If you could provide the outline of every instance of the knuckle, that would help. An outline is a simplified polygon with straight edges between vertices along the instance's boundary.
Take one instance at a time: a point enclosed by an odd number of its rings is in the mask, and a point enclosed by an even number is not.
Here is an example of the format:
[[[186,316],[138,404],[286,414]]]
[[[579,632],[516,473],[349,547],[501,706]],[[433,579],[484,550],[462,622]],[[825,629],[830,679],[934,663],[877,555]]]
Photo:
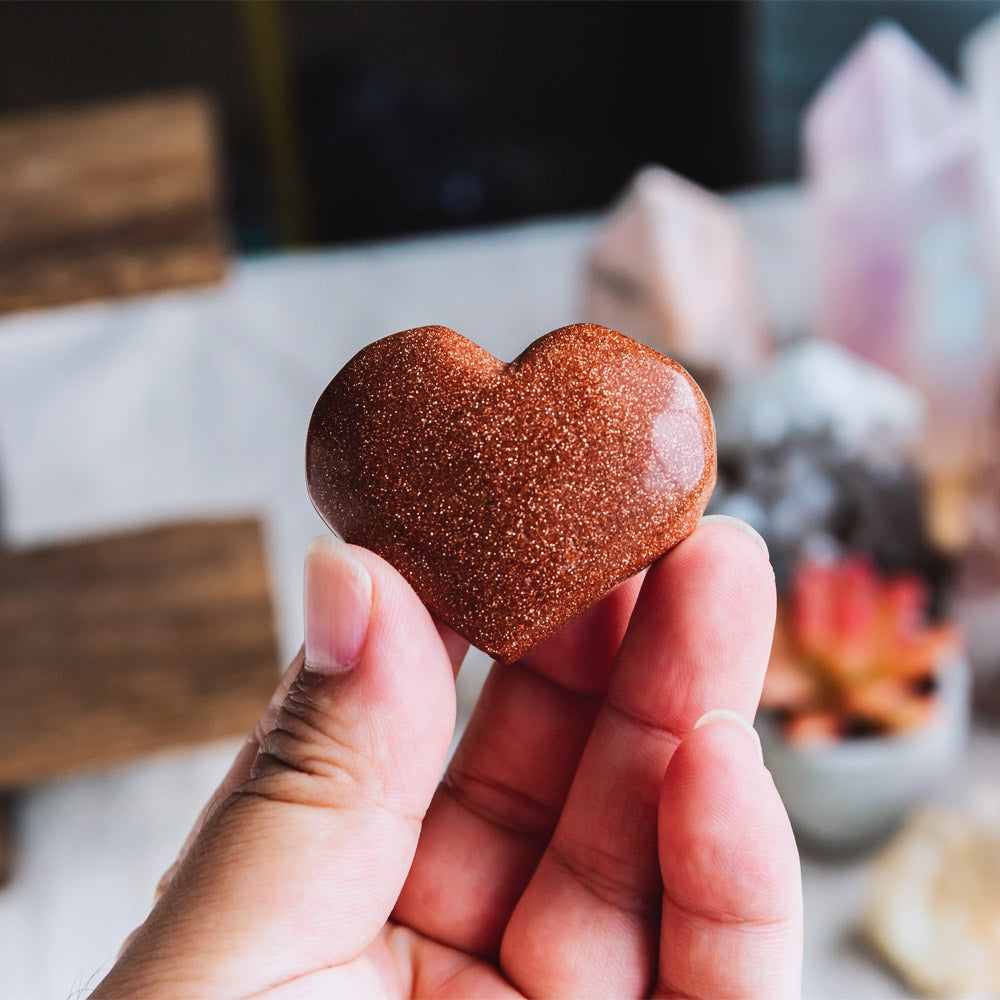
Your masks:
[[[358,727],[346,725],[335,715],[333,698],[322,693],[315,678],[300,676],[289,691],[270,731],[261,737],[258,753],[251,769],[250,779],[242,790],[256,795],[324,805],[336,805],[356,800],[360,793],[370,797],[374,776],[370,754],[357,744]]]

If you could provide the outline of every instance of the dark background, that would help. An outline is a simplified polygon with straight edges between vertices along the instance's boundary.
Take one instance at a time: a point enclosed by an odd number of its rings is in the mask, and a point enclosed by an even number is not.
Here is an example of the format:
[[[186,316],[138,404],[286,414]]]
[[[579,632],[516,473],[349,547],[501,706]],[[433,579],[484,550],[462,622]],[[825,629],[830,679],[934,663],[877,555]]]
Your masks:
[[[944,0],[853,2],[802,0],[694,3],[573,3],[301,2],[274,0],[117,3],[0,1],[0,113],[195,86],[212,94],[218,108],[231,217],[240,247],[341,242],[604,207],[638,166],[657,161],[717,191],[792,178],[797,172],[797,123],[801,109],[823,78],[870,24],[882,17],[896,18],[942,64],[954,71],[960,39],[1000,7],[994,0]]]

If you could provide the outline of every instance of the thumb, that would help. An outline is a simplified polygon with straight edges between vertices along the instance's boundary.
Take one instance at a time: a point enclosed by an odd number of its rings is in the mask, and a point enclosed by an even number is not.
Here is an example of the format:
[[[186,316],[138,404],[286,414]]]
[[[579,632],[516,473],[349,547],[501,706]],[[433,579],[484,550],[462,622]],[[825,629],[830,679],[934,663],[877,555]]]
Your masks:
[[[423,817],[441,773],[454,728],[455,702],[452,665],[434,621],[405,581],[387,563],[371,553],[326,536],[313,540],[305,563],[306,632],[305,657],[258,748],[246,779],[211,812],[157,905],[102,987],[112,994],[144,992],[144,985],[165,985],[175,995],[218,993],[243,995],[357,958],[377,935],[392,910],[411,863]]]

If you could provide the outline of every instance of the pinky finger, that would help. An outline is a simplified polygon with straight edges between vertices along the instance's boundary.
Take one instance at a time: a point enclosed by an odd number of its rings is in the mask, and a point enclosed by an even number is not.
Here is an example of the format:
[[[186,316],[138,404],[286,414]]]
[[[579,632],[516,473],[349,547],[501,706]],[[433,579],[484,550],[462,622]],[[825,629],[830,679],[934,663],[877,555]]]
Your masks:
[[[727,711],[710,712],[680,744],[668,767],[659,808],[659,851],[664,890],[656,997],[714,998],[754,997],[787,1000],[800,993],[802,944],[801,881],[797,851],[785,810],[762,759],[756,735],[743,718]]]

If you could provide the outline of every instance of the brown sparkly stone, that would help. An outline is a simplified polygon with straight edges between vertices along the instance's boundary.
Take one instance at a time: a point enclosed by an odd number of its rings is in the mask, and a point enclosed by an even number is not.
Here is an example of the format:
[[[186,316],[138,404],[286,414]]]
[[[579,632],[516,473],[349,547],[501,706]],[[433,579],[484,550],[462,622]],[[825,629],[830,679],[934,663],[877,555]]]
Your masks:
[[[323,392],[314,410],[307,438],[307,480],[312,501],[328,525],[347,541],[372,549],[395,565],[431,611],[476,646],[509,663],[692,532],[714,487],[716,472],[714,429],[705,397],[683,368],[655,351],[607,328],[582,324],[561,328],[537,340],[511,364],[504,363],[450,329],[434,326],[404,331],[377,341],[357,354]]]

